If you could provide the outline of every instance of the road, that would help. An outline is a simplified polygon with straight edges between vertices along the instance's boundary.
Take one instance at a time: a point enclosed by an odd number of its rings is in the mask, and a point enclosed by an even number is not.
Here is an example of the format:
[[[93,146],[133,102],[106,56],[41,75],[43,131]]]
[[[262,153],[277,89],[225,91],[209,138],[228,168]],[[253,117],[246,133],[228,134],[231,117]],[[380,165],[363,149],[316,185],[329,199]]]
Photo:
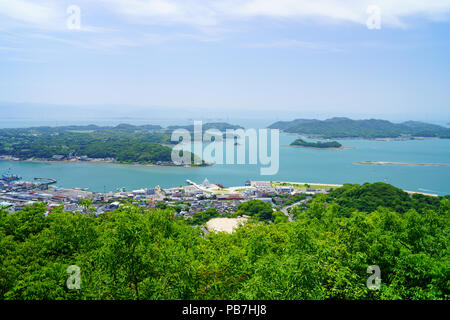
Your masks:
[[[288,216],[289,221],[292,222],[293,220],[292,214],[291,216],[288,211],[289,208],[293,208],[295,206],[302,204],[302,202],[298,202],[296,203],[295,203],[291,205],[285,207],[281,209],[281,213],[282,212],[287,216]]]

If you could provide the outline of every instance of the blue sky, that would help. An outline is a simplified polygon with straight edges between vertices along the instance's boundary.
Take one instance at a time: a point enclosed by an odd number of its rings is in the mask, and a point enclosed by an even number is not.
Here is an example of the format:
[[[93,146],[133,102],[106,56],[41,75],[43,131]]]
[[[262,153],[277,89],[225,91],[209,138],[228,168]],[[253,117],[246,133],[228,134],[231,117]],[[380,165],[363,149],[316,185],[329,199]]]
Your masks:
[[[204,110],[210,113],[227,110],[235,114],[286,114],[286,118],[293,116],[352,115],[356,117],[370,116],[397,119],[450,120],[450,0],[351,0],[223,0],[219,1],[197,0],[38,0],[0,0],[0,101],[64,105],[108,105],[110,109],[141,105],[150,111],[160,107]],[[67,29],[68,5],[77,5],[81,11],[81,30]],[[366,25],[369,15],[366,8],[375,4],[381,11],[381,29],[371,30]]]

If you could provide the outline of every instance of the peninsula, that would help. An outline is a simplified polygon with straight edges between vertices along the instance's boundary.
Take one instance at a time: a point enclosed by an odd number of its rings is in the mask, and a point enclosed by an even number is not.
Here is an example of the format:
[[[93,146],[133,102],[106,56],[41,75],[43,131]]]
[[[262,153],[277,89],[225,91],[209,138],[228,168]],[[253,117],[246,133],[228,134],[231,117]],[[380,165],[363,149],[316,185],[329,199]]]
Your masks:
[[[19,128],[11,129],[0,129],[0,160],[31,161],[83,161],[110,162],[126,164],[136,164],[169,166],[174,165],[171,160],[172,146],[178,142],[171,141],[170,129],[155,125],[148,125],[136,126],[128,124],[120,124],[116,126],[105,126],[101,127],[96,125],[78,126],[48,127]],[[212,129],[235,128],[236,126],[225,123],[210,123],[204,125]],[[191,154],[192,164],[196,163],[195,159],[196,155]],[[201,165],[209,165],[203,161]]]

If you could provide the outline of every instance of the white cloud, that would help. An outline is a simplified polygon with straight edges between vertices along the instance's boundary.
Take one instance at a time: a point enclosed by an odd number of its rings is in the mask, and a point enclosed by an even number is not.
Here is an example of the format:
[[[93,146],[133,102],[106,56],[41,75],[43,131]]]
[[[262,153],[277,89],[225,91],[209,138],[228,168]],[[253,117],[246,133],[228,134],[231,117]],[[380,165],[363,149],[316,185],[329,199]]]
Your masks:
[[[34,2],[23,0],[0,0],[0,16],[3,16],[15,21],[28,24],[34,25],[47,26],[52,24],[56,21],[59,20],[64,13],[57,10],[57,4],[53,1],[48,2],[44,1],[32,1]]]
[[[232,20],[246,20],[258,17],[276,18],[297,20],[318,18],[322,21],[327,20],[365,24],[368,17],[367,8],[372,5],[379,6],[382,12],[382,18],[385,25],[397,27],[405,25],[402,20],[410,16],[421,15],[427,19],[438,20],[448,20],[450,12],[450,0],[319,0],[100,0],[109,8],[118,14],[132,18],[138,18],[137,22],[156,23],[175,23],[188,24],[196,26],[215,25]]]
[[[67,31],[67,20],[69,16],[67,9],[71,3],[69,1],[53,0],[0,0],[0,30],[2,29],[27,28],[61,32]],[[95,27],[82,24],[80,29],[76,31],[102,33],[105,29],[100,27]],[[86,0],[78,0],[82,1]]]
[[[348,23],[364,27],[368,18],[367,8],[371,5],[379,6],[381,10],[382,27],[404,27],[410,21],[406,18],[416,16],[435,21],[450,21],[450,0],[75,0],[0,0],[0,27],[3,39],[5,35],[4,31],[13,30],[17,27],[24,29],[26,34],[30,34],[30,30],[42,33],[49,31],[57,36],[48,38],[57,41],[80,46],[93,47],[98,46],[102,48],[135,46],[141,44],[149,44],[180,39],[192,39],[200,41],[216,41],[226,33],[235,30],[237,23],[250,23],[255,19],[281,20],[317,22]],[[81,31],[85,34],[83,38],[73,40],[72,35],[67,39],[65,33],[69,33],[66,27],[67,6],[74,3],[80,6],[82,15]],[[300,47],[309,49],[341,51],[328,45],[291,40],[250,44],[248,46],[273,47]],[[175,29],[169,32],[159,30],[151,36],[142,36],[134,29],[135,25],[151,25],[193,27],[196,31]],[[94,37],[89,38],[89,33],[96,33]],[[97,26],[86,25],[90,22]],[[149,32],[144,29],[142,33]],[[98,33],[102,33],[101,38]]]
[[[113,13],[118,16],[126,18],[129,23],[148,24],[182,24],[200,27],[215,26],[234,20],[246,20],[258,17],[299,20],[304,19],[315,19],[365,24],[367,17],[366,8],[372,4],[381,7],[383,23],[389,26],[403,26],[402,20],[410,16],[420,15],[430,20],[448,20],[450,16],[450,0],[88,0],[78,0],[82,9],[86,7]],[[68,2],[57,0],[0,0],[0,15],[25,23],[36,25],[47,25],[66,17],[64,3],[68,6]]]
[[[219,21],[217,16],[220,12],[211,7],[211,3],[216,1],[210,1],[186,0],[182,1],[160,0],[101,0],[104,4],[105,8],[109,9],[121,16],[125,16],[135,20],[133,22],[149,24],[184,24],[200,26],[211,26],[217,24]]]

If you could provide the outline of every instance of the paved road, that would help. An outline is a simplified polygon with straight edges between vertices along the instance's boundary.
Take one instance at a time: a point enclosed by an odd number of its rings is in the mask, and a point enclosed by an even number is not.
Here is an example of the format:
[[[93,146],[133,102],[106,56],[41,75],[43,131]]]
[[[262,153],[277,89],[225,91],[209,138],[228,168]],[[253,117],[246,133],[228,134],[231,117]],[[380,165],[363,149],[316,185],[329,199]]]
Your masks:
[[[288,218],[290,222],[293,221],[293,216],[288,213],[288,209],[301,204],[303,202],[299,202],[295,203],[291,205],[285,207],[280,210],[283,212],[287,217],[288,215]]]

